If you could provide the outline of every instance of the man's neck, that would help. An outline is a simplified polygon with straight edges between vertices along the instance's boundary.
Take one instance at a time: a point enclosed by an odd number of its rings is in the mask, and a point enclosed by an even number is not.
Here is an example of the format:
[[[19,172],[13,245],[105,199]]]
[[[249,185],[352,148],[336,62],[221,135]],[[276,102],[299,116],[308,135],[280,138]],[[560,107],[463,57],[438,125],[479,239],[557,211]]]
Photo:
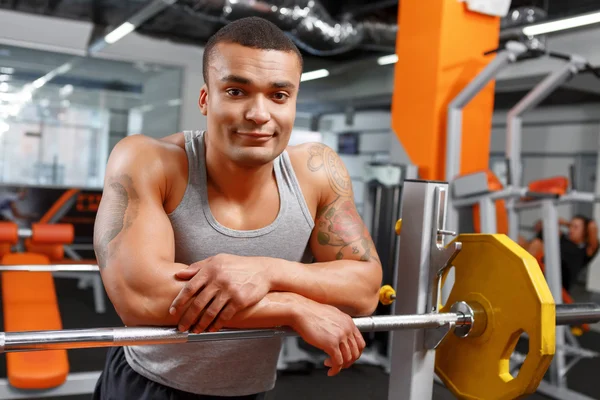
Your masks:
[[[206,167],[208,184],[212,186],[219,192],[228,198],[241,203],[252,198],[254,193],[258,193],[257,188],[262,188],[274,178],[272,162],[258,167],[246,167],[240,166],[223,156],[215,150],[207,146],[206,151]]]

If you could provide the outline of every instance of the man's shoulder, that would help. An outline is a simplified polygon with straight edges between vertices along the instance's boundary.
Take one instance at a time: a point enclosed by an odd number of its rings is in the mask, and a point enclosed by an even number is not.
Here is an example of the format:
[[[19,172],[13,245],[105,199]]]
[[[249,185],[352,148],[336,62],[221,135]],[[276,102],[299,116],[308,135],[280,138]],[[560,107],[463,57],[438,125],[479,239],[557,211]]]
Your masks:
[[[109,160],[109,167],[111,171],[143,172],[143,171],[163,174],[168,177],[174,174],[179,174],[183,172],[182,169],[187,169],[187,158],[184,143],[178,143],[184,138],[181,134],[181,139],[176,135],[158,139],[140,134],[136,134],[127,137],[118,142],[112,151]]]
[[[323,143],[317,142],[307,142],[301,144],[290,146],[286,148],[291,161],[294,163],[300,163],[304,164],[304,167],[310,170],[312,170],[310,162],[315,160],[315,158],[322,157],[326,152],[329,156],[332,152],[334,156],[337,156],[334,151],[330,147]]]
[[[328,193],[333,192],[338,195],[350,195],[352,190],[351,186],[351,182],[346,168],[339,156],[333,149],[325,144],[318,142],[310,142],[293,146],[288,146],[287,150],[294,169],[299,179],[309,181],[312,185],[316,185]]]
[[[185,146],[183,140],[183,133],[180,138],[178,133],[159,139],[141,134],[135,134],[127,137],[119,141],[111,153],[111,156],[124,157],[133,162],[149,162],[164,161],[163,156],[167,159],[175,157],[178,155],[185,155]]]

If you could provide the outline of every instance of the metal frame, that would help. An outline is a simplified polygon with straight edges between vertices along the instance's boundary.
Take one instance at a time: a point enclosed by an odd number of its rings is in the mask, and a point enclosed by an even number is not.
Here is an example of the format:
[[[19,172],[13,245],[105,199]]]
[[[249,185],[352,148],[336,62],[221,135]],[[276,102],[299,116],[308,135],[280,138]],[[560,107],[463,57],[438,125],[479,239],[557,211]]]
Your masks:
[[[542,208],[543,222],[545,275],[549,288],[558,307],[562,304],[562,286],[559,219],[556,205],[574,202],[594,202],[599,200],[594,194],[572,191],[557,199],[545,199],[527,202],[515,202],[513,211],[517,213],[522,210],[538,207]],[[580,347],[576,339],[568,328],[564,326],[556,325],[556,349],[553,361],[548,372],[549,381],[542,382],[538,389],[540,393],[555,399],[568,399],[591,400],[591,398],[567,388],[567,373],[575,363],[584,358],[599,356]],[[575,357],[567,364],[567,356]]]
[[[401,235],[399,253],[403,255],[399,262],[403,267],[403,273],[396,276],[396,291],[403,297],[394,303],[393,315],[420,314],[437,311],[438,275],[451,260],[454,254],[455,248],[443,248],[443,234],[447,202],[448,183],[405,180],[401,205],[403,224]],[[435,347],[430,344],[440,337],[428,337],[424,330],[391,332],[391,366],[388,396],[390,400],[402,399],[411,400],[431,399],[433,394]]]
[[[509,168],[508,173],[510,186],[522,187],[522,164],[521,160],[522,128],[522,118],[523,114],[533,109],[559,87],[573,76],[585,68],[587,60],[574,54],[569,61],[559,69],[550,74],[537,85],[507,113],[506,157],[509,162]],[[509,237],[515,241],[518,239],[519,219],[518,215],[515,210],[515,206],[517,199],[513,197],[508,197],[506,203],[506,207],[508,215],[508,221]]]
[[[475,96],[481,92],[495,77],[504,67],[516,61],[518,57],[528,51],[527,45],[514,41],[508,41],[506,45],[505,49],[499,52],[496,56],[451,102],[448,107],[447,125],[446,156],[445,177],[448,182],[452,182],[460,173],[461,148],[462,140],[462,122],[463,110]],[[458,230],[458,213],[450,206],[447,215],[447,226],[452,230]]]

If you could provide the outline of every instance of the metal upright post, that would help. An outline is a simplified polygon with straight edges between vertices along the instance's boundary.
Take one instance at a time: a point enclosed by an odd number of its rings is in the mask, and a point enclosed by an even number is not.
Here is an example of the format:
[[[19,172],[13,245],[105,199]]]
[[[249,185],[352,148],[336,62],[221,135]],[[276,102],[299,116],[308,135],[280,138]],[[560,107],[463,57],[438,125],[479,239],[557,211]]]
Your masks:
[[[489,234],[493,234],[498,233],[497,228],[497,216],[496,211],[495,200],[488,196],[484,196],[479,200],[480,212],[480,227],[481,233]]]
[[[441,248],[447,202],[447,183],[426,181],[405,180],[401,205],[403,222],[402,227],[396,284],[397,299],[394,303],[394,315],[428,313],[437,310],[437,295],[436,276],[440,269],[449,263],[455,253],[454,247],[460,248],[458,244],[453,247]],[[388,400],[422,400],[431,399],[433,391],[435,351],[431,345],[431,338],[424,329],[412,331],[396,331],[391,333],[391,367]]]
[[[509,166],[508,170],[510,183],[517,187],[523,186],[522,177],[521,146],[522,140],[522,115],[535,107],[575,74],[587,66],[585,59],[577,56],[572,56],[570,60],[562,67],[549,75],[537,85],[520,101],[507,113],[506,157],[509,161]],[[509,219],[509,237],[515,241],[518,239],[519,225],[519,217],[515,210],[516,197],[507,199],[506,206]]]
[[[506,43],[506,48],[498,53],[494,59],[484,68],[482,72],[471,81],[452,101],[448,107],[447,125],[446,156],[445,177],[448,182],[452,182],[460,173],[461,148],[462,136],[462,116],[464,107],[484,88],[486,87],[505,66],[517,60],[518,56],[526,52],[529,49],[522,43],[514,41],[510,41]],[[451,207],[449,207],[447,215],[447,225],[449,230],[458,230],[458,212]]]
[[[544,254],[545,274],[547,282],[556,304],[562,304],[562,283],[561,266],[560,243],[559,218],[554,200],[545,198],[542,202]],[[562,373],[565,368],[565,355],[563,349],[565,345],[565,337],[564,326],[556,326],[556,350],[553,362],[550,368],[550,379],[551,383],[559,387],[565,387],[566,383]]]

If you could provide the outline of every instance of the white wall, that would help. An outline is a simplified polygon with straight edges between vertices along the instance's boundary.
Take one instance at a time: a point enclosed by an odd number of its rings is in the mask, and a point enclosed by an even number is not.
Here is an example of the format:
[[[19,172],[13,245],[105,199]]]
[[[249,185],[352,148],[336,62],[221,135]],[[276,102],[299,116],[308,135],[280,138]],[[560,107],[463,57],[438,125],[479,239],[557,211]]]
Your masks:
[[[391,129],[391,117],[389,112],[381,111],[365,111],[355,113],[352,123],[348,124],[345,114],[331,114],[322,116],[319,122],[319,129],[323,134],[323,142],[337,151],[338,144],[338,134],[350,131],[360,133],[359,146],[359,154],[355,155],[342,154],[340,157],[344,163],[351,177],[355,200],[359,213],[362,213],[366,194],[365,169],[366,164],[377,161],[385,162],[389,161],[399,164],[409,164],[409,159],[392,158],[391,148],[401,148],[397,138]]]

